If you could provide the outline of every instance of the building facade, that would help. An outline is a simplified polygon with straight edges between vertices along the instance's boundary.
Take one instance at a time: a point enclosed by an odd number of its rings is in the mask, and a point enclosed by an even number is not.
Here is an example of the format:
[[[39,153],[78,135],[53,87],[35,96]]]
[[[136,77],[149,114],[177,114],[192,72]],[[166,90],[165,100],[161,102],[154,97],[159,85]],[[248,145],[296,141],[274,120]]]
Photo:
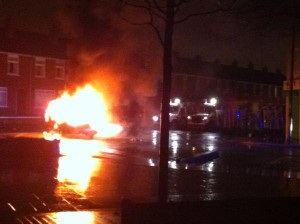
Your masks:
[[[233,131],[250,135],[261,135],[265,133],[271,133],[278,139],[282,140],[284,134],[285,120],[285,104],[283,90],[284,75],[278,70],[275,72],[270,72],[265,68],[257,71],[251,62],[247,68],[238,66],[238,62],[233,62],[232,65],[224,65],[217,61],[211,63],[202,61],[200,57],[190,58],[185,58],[178,56],[174,56],[174,70],[172,86],[172,97],[179,97],[187,102],[203,102],[209,98],[214,97],[218,99],[218,104],[216,108],[216,125],[219,129]],[[267,139],[271,135],[268,134]]]
[[[67,78],[67,70],[66,41],[59,39],[55,36],[24,32],[11,29],[0,29],[0,117],[43,117],[46,106],[48,102],[56,97],[59,91],[63,89]]]

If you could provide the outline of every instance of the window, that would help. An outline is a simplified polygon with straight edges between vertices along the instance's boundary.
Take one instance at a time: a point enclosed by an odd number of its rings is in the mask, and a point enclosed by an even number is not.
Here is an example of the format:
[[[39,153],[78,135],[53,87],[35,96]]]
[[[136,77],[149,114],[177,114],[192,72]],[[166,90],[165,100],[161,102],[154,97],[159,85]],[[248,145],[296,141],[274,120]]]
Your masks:
[[[56,98],[56,92],[54,90],[36,89],[35,88],[34,95],[34,107],[37,108],[46,108],[48,103],[52,100]]]
[[[54,72],[56,72],[55,77],[57,79],[64,79],[65,77],[65,61],[63,60],[57,60],[56,63],[56,69],[55,67],[56,71]]]
[[[7,68],[8,73],[6,74],[11,75],[17,76],[18,74],[19,76],[19,56],[15,54],[9,54],[8,57],[8,70]]]
[[[2,107],[6,107],[8,106],[7,93],[7,87],[0,87],[0,108]]]
[[[35,77],[42,78],[46,77],[45,76],[45,69],[46,65],[45,58],[41,58],[39,57],[35,59]]]

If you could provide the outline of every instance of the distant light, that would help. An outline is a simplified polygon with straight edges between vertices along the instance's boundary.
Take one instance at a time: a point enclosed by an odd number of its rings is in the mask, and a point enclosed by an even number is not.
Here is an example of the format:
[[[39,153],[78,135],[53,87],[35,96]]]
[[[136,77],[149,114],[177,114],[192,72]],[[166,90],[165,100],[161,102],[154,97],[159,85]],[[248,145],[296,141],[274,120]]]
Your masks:
[[[213,97],[213,98],[210,99],[208,103],[206,99],[204,103],[204,104],[208,106],[212,106],[215,107],[217,103],[217,99]]]
[[[170,104],[172,106],[176,106],[180,105],[181,101],[179,98],[176,98],[172,101],[171,99]]]
[[[293,119],[291,119],[290,126],[290,132],[294,131],[293,130]]]
[[[214,150],[214,146],[212,145],[208,145],[210,146],[207,146],[208,151],[213,151]]]
[[[152,117],[152,119],[154,122],[158,122],[159,118],[159,117],[155,115],[155,116]]]
[[[238,111],[236,116],[237,116],[238,121],[240,118],[240,111]]]
[[[155,164],[152,159],[150,159],[149,158],[148,163],[150,166],[155,166]]]
[[[212,105],[216,105],[217,101],[217,99],[216,98],[212,98],[211,97],[210,102]]]

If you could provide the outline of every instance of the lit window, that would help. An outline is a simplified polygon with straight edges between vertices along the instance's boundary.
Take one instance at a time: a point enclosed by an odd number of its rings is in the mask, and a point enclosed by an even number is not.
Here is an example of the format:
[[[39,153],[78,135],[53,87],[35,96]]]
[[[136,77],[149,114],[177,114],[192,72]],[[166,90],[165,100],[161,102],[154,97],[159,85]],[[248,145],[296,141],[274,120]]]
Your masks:
[[[56,71],[55,78],[58,79],[64,79],[65,77],[65,61],[63,60],[57,60],[56,63]]]
[[[56,98],[56,94],[55,90],[37,89],[35,89],[34,94],[34,107],[37,108],[46,108],[48,103],[52,100]]]
[[[46,63],[44,58],[36,58],[35,61],[35,77],[44,78],[45,76],[45,71]]]
[[[7,92],[7,87],[0,87],[0,107],[6,107],[8,106],[7,95],[8,95]]]
[[[9,54],[8,57],[8,71],[7,69],[8,73],[6,74],[11,75],[19,75],[19,56],[15,54]]]

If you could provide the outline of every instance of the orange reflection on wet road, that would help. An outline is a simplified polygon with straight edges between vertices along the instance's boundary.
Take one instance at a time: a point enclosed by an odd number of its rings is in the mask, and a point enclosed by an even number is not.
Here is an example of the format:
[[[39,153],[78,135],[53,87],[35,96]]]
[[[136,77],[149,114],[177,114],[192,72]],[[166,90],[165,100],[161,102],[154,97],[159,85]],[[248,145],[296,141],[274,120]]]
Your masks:
[[[59,213],[53,213],[51,218],[57,224],[66,224],[70,223],[75,224],[83,224],[81,223],[88,224],[94,224],[94,214],[90,212],[61,212]]]
[[[65,184],[70,188],[77,192],[83,193],[87,190],[89,183],[91,175],[96,168],[98,169],[97,165],[99,165],[98,161],[94,159],[90,158],[86,158],[74,157],[62,156],[64,157],[59,158],[59,162],[57,178],[58,181]]]
[[[98,156],[102,154],[102,152],[104,152],[109,151],[107,150],[105,145],[101,145],[101,142],[96,140],[92,140],[72,139],[68,139],[64,138],[60,140],[59,148],[61,156],[62,155],[68,156],[70,157],[89,158],[93,156]]]
[[[78,193],[84,196],[89,186],[90,179],[94,172],[98,172],[101,168],[101,160],[93,158],[93,156],[99,156],[103,152],[99,141],[90,140],[70,139],[61,139],[60,144],[60,152],[63,156],[59,157],[58,171],[57,176],[58,184],[56,192],[59,196],[63,193],[72,193],[71,191]],[[109,149],[104,149],[105,152]]]

